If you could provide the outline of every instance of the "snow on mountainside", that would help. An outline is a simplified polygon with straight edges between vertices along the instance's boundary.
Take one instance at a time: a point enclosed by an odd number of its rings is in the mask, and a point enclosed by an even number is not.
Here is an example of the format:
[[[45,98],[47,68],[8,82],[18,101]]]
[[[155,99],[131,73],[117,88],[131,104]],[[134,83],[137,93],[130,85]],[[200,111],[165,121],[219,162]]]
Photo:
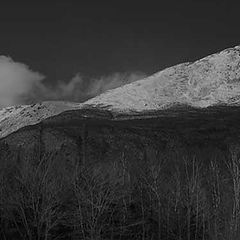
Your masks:
[[[95,110],[100,109],[107,110],[112,113],[129,114],[133,112],[142,113],[146,111],[159,111],[170,108],[177,104],[190,106],[196,108],[205,108],[210,106],[223,105],[231,106],[234,105],[240,105],[240,46],[227,49],[219,53],[211,55],[193,63],[184,63],[166,69],[146,78],[106,92],[81,104],[76,103],[58,102],[45,102],[27,106],[11,107],[0,110],[0,139],[28,125],[35,125],[46,119],[51,118],[60,114],[71,110],[74,112],[78,111],[82,114],[80,110],[89,109]]]
[[[38,124],[43,120],[61,113],[68,110],[72,110],[77,109],[80,104],[64,102],[59,102],[46,102],[29,105],[18,106],[8,107],[0,110],[0,138],[4,137],[13,132],[17,131],[17,130],[26,126]]]
[[[240,46],[233,48],[227,49],[217,54],[214,54],[192,63],[184,63],[168,68],[153,75],[145,79],[134,82],[117,89],[111,90],[85,102],[85,104],[106,107],[111,110],[123,111],[130,110],[138,111],[162,109],[167,108],[175,104],[184,104],[199,108],[203,108],[217,104],[228,104],[239,103],[240,97]]]

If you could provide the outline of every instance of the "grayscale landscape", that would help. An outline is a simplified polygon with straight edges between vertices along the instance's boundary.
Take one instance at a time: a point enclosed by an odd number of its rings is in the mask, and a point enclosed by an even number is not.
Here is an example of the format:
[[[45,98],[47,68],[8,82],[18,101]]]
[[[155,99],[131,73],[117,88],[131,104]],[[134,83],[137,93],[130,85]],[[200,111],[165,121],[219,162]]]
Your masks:
[[[240,235],[240,140],[240,47],[236,46],[208,56],[191,63],[183,63],[165,69],[150,76],[107,91],[82,103],[63,101],[48,101],[25,105],[10,106],[0,109],[0,239],[73,239],[96,240],[100,239],[185,240],[237,240]]]

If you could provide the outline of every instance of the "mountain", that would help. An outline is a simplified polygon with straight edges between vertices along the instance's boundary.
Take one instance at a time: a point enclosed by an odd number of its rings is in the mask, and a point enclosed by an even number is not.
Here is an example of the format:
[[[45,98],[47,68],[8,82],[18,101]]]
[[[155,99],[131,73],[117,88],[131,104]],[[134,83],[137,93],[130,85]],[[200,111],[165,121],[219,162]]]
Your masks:
[[[83,103],[53,102],[46,102],[25,106],[10,107],[0,110],[0,138],[3,138],[12,133],[24,127],[38,124],[48,119],[53,119],[57,116],[71,111],[73,116],[80,116],[86,118],[96,116],[114,120],[125,118],[130,119],[142,117],[161,116],[166,110],[170,110],[176,107],[198,109],[206,109],[211,107],[226,106],[232,107],[240,105],[240,46],[227,49],[219,53],[208,56],[193,63],[185,63],[174,66],[161,71],[149,77],[106,92]],[[71,114],[69,114],[69,122],[71,125]]]

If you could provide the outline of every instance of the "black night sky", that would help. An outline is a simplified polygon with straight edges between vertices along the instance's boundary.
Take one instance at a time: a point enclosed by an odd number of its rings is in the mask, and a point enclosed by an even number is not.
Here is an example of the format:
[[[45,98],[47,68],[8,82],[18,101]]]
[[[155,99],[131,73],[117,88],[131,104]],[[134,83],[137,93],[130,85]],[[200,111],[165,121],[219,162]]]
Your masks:
[[[57,0],[47,1],[15,1],[1,2],[0,11],[0,55],[10,56],[16,61],[22,62],[47,76],[47,81],[70,79],[75,73],[80,72],[87,76],[98,76],[114,72],[139,71],[149,74],[156,72],[168,66],[187,61],[192,61],[223,49],[240,44],[240,34],[239,27],[240,19],[238,6],[229,2],[213,1],[170,1],[125,1],[97,1]]]

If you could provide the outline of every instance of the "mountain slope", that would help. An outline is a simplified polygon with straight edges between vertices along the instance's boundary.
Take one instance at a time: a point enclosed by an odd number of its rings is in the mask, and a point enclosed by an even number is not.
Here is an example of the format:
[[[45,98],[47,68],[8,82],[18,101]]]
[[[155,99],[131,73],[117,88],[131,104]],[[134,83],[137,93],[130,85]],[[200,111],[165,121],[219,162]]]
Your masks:
[[[164,110],[172,109],[176,105],[191,107],[197,109],[204,109],[210,107],[215,107],[220,105],[231,106],[238,106],[240,103],[240,46],[227,49],[219,53],[211,55],[193,63],[184,63],[166,69],[146,78],[106,92],[81,104],[76,103],[58,102],[46,102],[30,105],[7,108],[0,110],[0,139],[24,127],[38,124],[44,121],[66,113],[65,121],[71,121],[74,115],[76,120],[82,117],[91,117],[98,116],[98,110],[107,113],[104,116],[109,119],[117,119],[119,115],[134,116],[145,114],[149,112],[154,112],[158,113]]]
[[[107,92],[84,103],[86,104],[105,106],[112,110],[121,111],[131,110],[138,111],[152,110],[168,108],[175,104],[185,104],[193,107],[202,108],[219,104],[239,104],[240,92],[240,47],[238,46],[234,48],[227,49],[217,54],[214,54],[192,63],[187,63],[181,64],[168,68],[153,75],[147,78]]]
[[[72,109],[77,109],[79,104],[70,103],[64,102],[44,102],[30,105],[16,106],[5,108],[0,111],[0,138],[12,133],[23,127],[31,125],[35,125],[48,118],[59,114],[67,110]]]

